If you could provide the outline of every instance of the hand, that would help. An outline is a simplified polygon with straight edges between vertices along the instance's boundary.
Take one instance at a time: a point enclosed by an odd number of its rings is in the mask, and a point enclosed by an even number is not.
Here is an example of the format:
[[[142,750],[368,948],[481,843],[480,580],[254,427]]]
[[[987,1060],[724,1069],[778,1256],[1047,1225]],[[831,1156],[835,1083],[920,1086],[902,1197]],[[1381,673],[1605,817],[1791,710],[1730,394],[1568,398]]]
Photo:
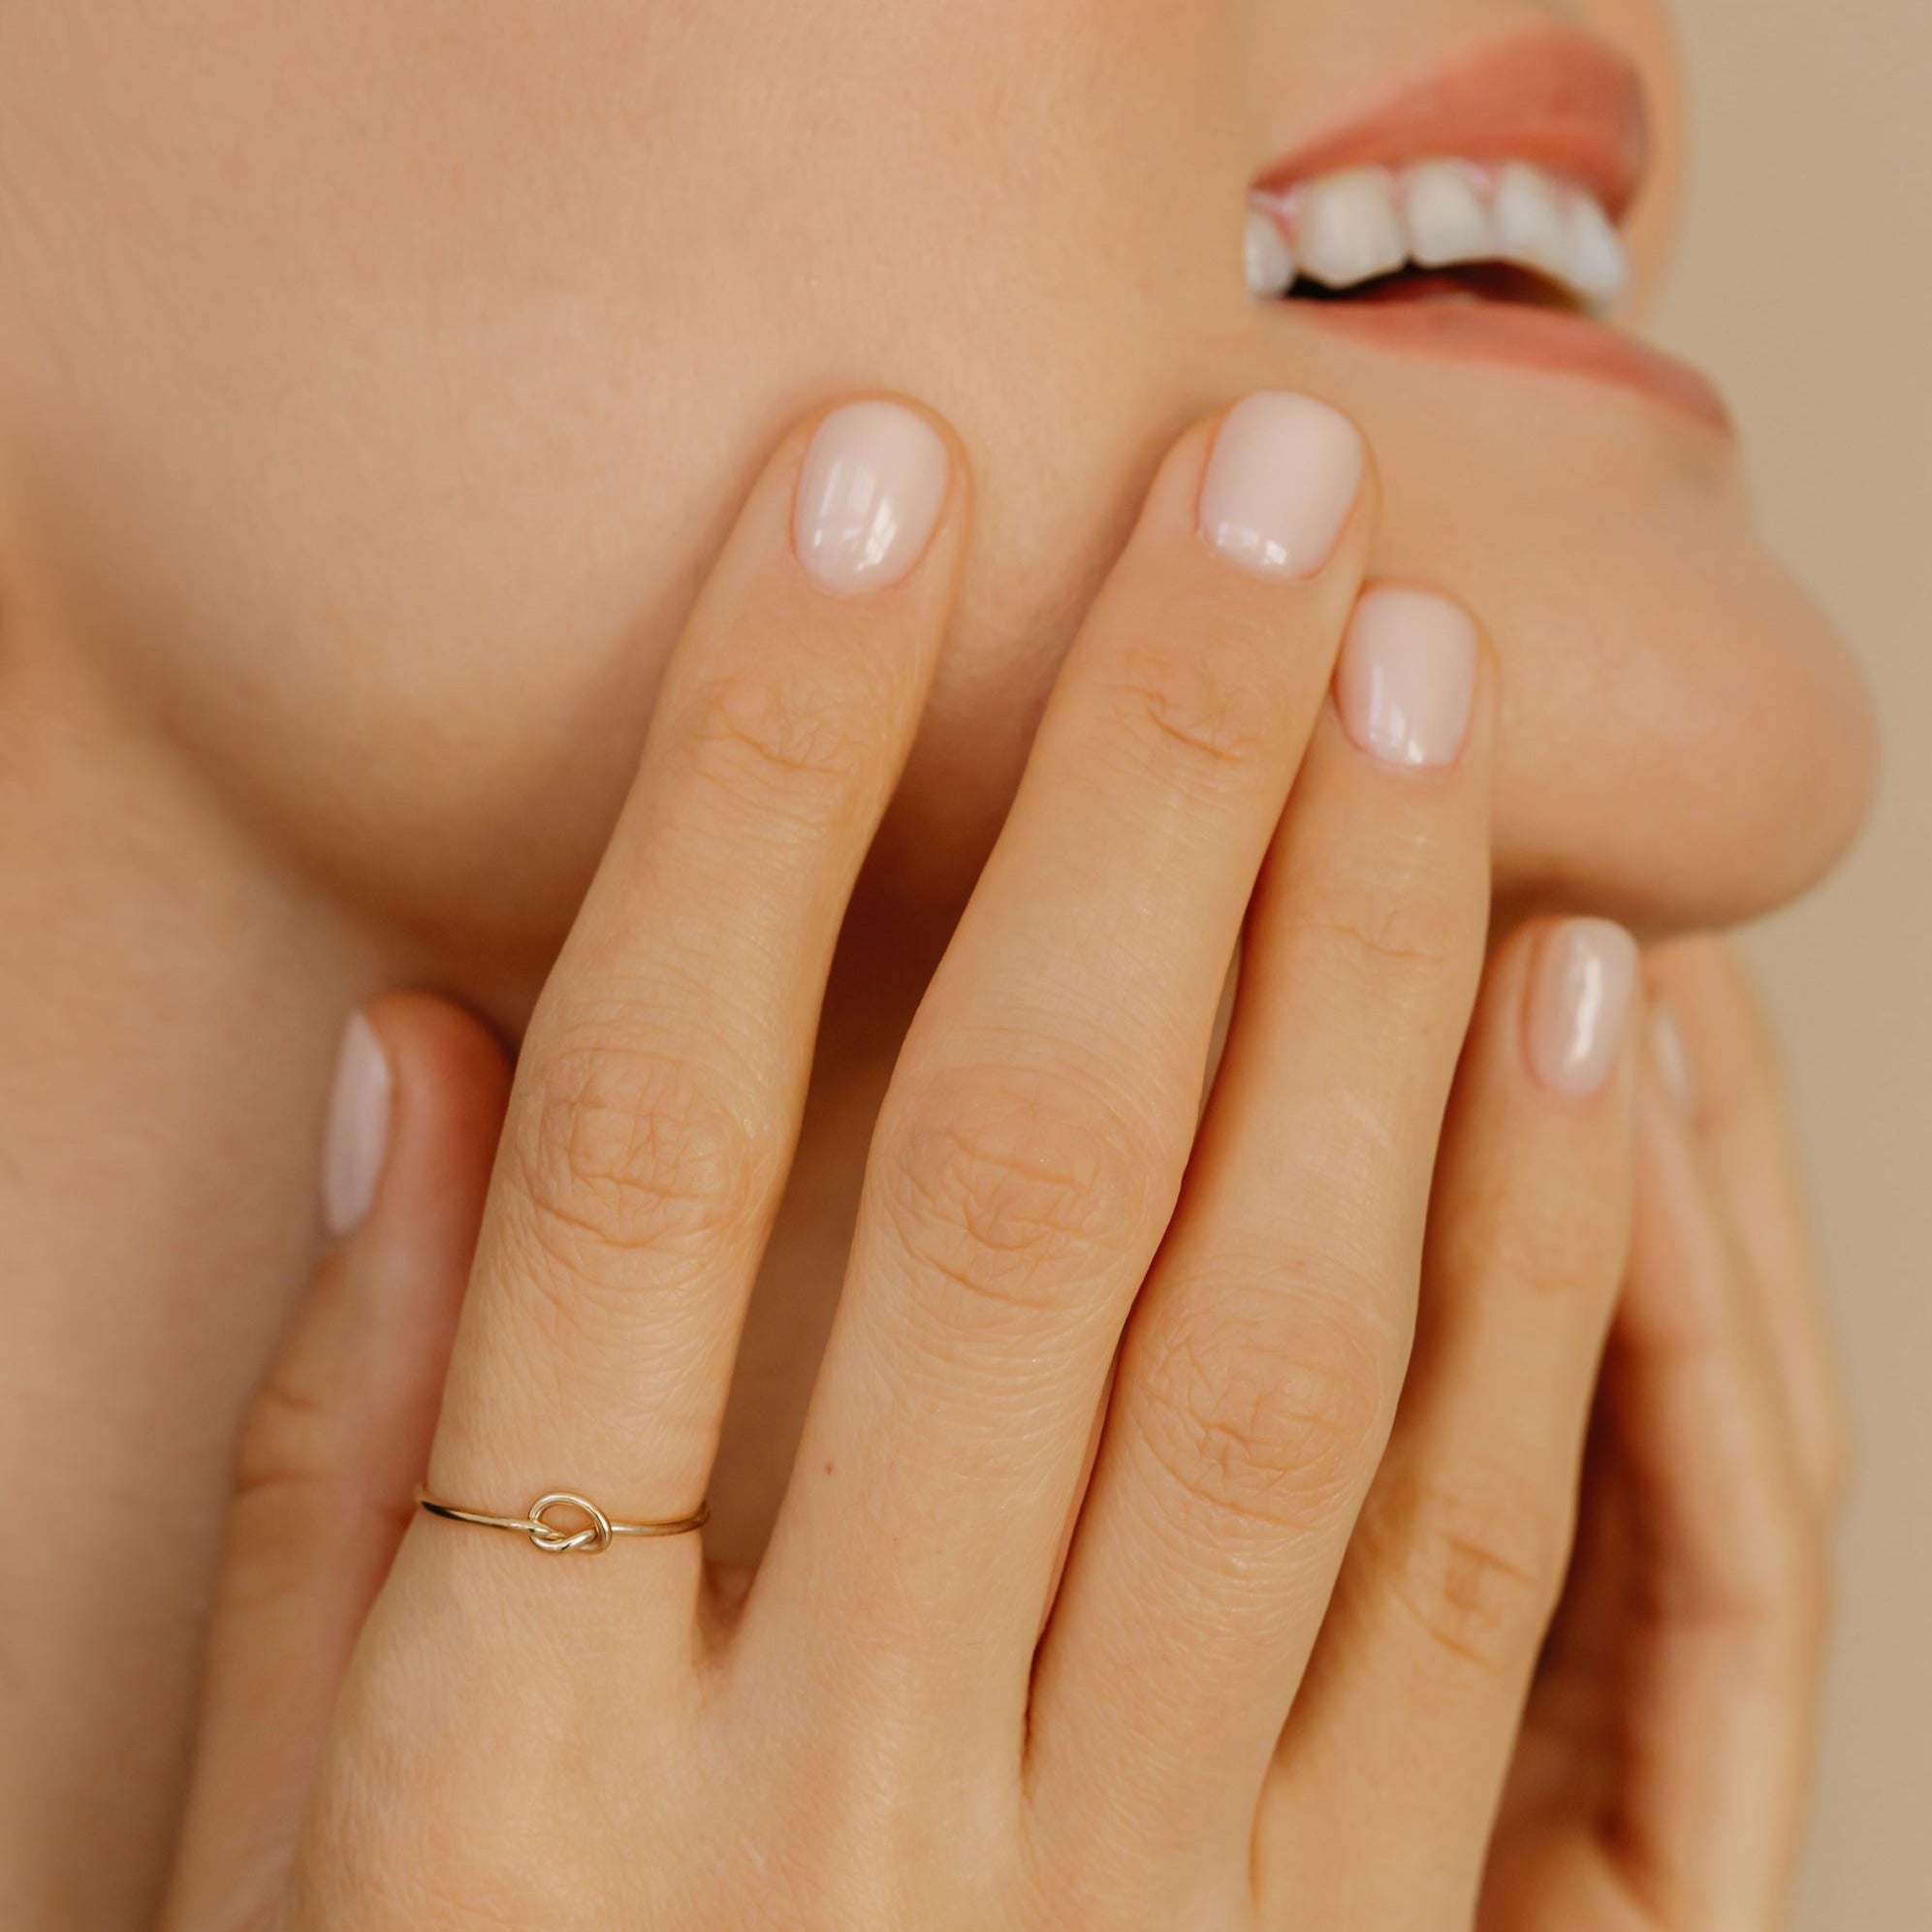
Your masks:
[[[917,723],[966,539],[966,464],[948,434],[895,404],[842,410],[788,439],[758,485],[688,624],[613,845],[525,1040],[491,1178],[504,1075],[486,1039],[446,1006],[391,998],[370,1015],[396,1094],[374,1212],[329,1262],[250,1433],[209,1677],[205,1741],[168,1923],[181,1932],[278,1928],[1193,1927],[1467,1925],[1534,1663],[1563,1577],[1591,1392],[1627,1250],[1634,1139],[1633,946],[1589,920],[1522,931],[1483,975],[1496,672],[1471,619],[1433,593],[1362,586],[1376,486],[1357,435],[1321,404],[1270,396],[1181,439],[1060,676],[1010,819],[911,1030],[878,1122],[848,1275],[788,1495],[755,1580],[709,1574],[696,1534],[546,1555],[520,1536],[405,1510],[425,1459],[435,1497],[514,1517],[551,1486],[584,1492],[618,1517],[681,1518],[705,1493],[744,1305],[781,1192],[840,914]],[[1216,1014],[1238,938],[1243,958],[1229,1033],[1203,1108]]]
[[[1628,1291],[1614,1334],[1574,1574],[1536,1682],[1493,1858],[1482,1923],[1496,1932],[1633,1932],[1640,1928],[1757,1932],[1782,1922],[1806,1796],[1825,1613],[1827,1542],[1843,1473],[1841,1424],[1770,1033],[1738,963],[1721,942],[1700,939],[1666,947],[1651,963],[1661,996],[1647,1078],[1636,1236]]]

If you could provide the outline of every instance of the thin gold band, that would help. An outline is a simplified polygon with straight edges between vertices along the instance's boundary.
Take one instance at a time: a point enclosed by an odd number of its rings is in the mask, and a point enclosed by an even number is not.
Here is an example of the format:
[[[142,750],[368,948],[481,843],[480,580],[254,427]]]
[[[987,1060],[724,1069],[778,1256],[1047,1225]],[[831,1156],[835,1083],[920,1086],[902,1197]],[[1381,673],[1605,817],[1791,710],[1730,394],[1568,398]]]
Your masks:
[[[656,1522],[629,1522],[615,1520],[585,1497],[569,1492],[554,1492],[539,1498],[521,1518],[463,1508],[435,1498],[419,1486],[413,1500],[428,1513],[450,1521],[523,1534],[537,1549],[553,1554],[603,1552],[617,1536],[652,1538],[678,1536],[701,1529],[710,1518],[708,1503],[687,1518]],[[550,1511],[567,1506],[589,1520],[574,1532],[554,1527],[545,1519]]]

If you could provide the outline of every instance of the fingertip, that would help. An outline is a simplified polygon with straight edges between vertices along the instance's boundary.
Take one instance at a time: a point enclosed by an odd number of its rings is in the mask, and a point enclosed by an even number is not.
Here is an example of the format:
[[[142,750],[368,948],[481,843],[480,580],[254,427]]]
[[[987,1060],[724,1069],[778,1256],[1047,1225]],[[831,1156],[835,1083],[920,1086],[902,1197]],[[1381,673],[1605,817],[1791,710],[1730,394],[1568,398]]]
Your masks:
[[[1608,921],[1535,915],[1512,927],[1493,943],[1466,1045],[1452,1106],[1464,1136],[1484,1139],[1504,1121],[1510,1135],[1539,1135],[1547,1149],[1598,1147],[1624,1168],[1632,1158],[1648,1072],[1646,1009],[1634,940]]]
[[[1640,1025],[1643,995],[1638,948],[1628,931],[1608,919],[1576,917],[1549,922],[1535,934],[1523,987],[1521,1037],[1528,1066],[1538,1085],[1553,1096],[1583,1103],[1627,1086]]]
[[[937,549],[967,505],[970,470],[962,440],[949,422],[926,403],[892,393],[871,393],[841,399],[800,426],[781,459],[792,471],[790,531],[793,553],[807,579],[819,591],[840,596],[865,595],[892,588],[914,573]]]
[[[321,1196],[325,1232],[333,1243],[347,1241],[361,1229],[372,1210],[387,1161],[394,1109],[394,1069],[384,1043],[364,1013],[358,1011],[349,1018],[339,1043],[330,1095],[324,1140]]]
[[[1446,771],[1459,765],[1472,750],[1479,759],[1487,751],[1494,698],[1493,657],[1479,622],[1462,601],[1430,586],[1381,579],[1368,585],[1359,595],[1346,629],[1335,677],[1336,707],[1350,742],[1378,762],[1417,772]]]
[[[1345,539],[1361,531],[1377,501],[1378,482],[1370,442],[1353,418],[1324,399],[1297,391],[1274,390],[1250,393],[1203,428],[1194,520],[1200,539],[1222,560],[1249,574],[1291,585],[1320,578],[1350,547]]]
[[[505,1050],[483,1021],[449,1000],[420,992],[382,994],[350,1018],[344,1029],[325,1143],[323,1188],[325,1228],[334,1243],[442,1234],[450,1228],[474,1226],[507,1102],[510,1069]]]
[[[381,1042],[395,1069],[398,1116],[408,1112],[439,1141],[454,1134],[472,1137],[480,1124],[498,1126],[510,1088],[511,1066],[504,1045],[490,1026],[474,1013],[449,999],[423,992],[400,991],[381,994],[364,1010],[366,1023]]]

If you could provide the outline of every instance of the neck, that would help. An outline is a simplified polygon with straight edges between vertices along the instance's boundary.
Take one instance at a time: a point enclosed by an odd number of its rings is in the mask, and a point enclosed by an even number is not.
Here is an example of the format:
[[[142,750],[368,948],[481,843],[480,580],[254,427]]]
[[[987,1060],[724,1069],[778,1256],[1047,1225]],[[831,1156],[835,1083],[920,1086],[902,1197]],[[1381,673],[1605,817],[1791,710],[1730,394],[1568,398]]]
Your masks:
[[[16,1746],[0,1753],[0,1923],[108,1926],[143,1922],[164,1859],[186,1755],[200,1631],[216,1557],[235,1425],[309,1265],[320,1104],[342,1018],[366,989],[370,957],[232,833],[160,746],[67,691],[30,690],[18,666],[0,693],[0,1491],[14,1503],[19,1534],[8,1536],[0,1643]]]

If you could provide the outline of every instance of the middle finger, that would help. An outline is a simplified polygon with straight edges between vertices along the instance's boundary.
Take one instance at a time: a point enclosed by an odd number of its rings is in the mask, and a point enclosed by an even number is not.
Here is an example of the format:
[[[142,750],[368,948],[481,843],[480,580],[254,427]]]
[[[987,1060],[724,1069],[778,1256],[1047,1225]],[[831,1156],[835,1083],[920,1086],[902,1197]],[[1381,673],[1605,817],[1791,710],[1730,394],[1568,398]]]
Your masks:
[[[941,1696],[958,1696],[960,1649],[992,1650],[1007,1668],[998,1717],[1016,1721],[1056,1558],[1124,1314],[1163,1229],[1195,1125],[1214,1016],[1248,898],[1314,719],[1367,552],[1366,452],[1346,419],[1310,397],[1263,394],[1182,439],[1157,477],[1135,533],[1069,654],[1006,828],[910,1033],[878,1124],[848,1280],[788,1499],[752,1604],[783,1604],[786,1630],[799,1585],[853,1667],[895,1669],[905,1650],[921,1650]]]

